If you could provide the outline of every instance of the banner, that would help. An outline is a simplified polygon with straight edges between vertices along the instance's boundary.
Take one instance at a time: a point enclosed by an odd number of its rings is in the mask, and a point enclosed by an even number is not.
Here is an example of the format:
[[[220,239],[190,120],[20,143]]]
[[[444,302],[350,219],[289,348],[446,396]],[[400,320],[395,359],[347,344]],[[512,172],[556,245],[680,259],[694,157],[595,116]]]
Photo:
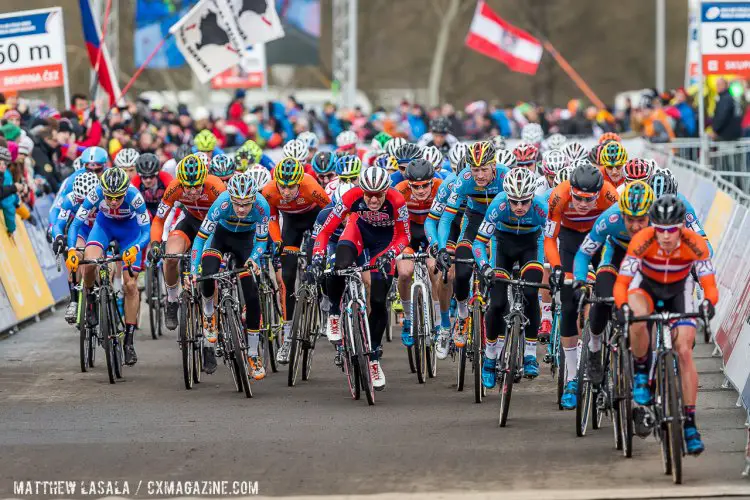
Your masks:
[[[67,271],[63,262],[58,272],[57,266],[57,260],[46,240],[46,233],[45,229],[48,224],[47,216],[54,200],[53,196],[40,196],[36,200],[33,210],[33,214],[39,221],[36,226],[32,225],[26,220],[25,225],[36,257],[49,288],[55,303],[59,302],[69,296],[69,290],[67,276]]]
[[[234,67],[227,70],[218,75],[211,80],[212,87],[216,89],[229,88],[264,88],[267,84],[267,70],[264,44],[259,44],[249,48],[241,59],[239,64]]]

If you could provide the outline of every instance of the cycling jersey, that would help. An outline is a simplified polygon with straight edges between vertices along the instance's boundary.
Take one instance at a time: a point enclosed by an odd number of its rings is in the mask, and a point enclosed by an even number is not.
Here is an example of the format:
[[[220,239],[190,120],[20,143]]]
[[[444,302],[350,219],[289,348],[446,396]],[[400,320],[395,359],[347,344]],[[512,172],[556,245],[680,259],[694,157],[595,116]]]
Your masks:
[[[438,225],[453,187],[458,179],[456,173],[450,173],[442,182],[434,199],[424,225],[427,239],[429,245],[437,244],[438,240]],[[458,231],[454,230],[449,235],[449,240],[454,243],[458,235]],[[457,211],[458,221],[462,218],[465,208],[464,204]],[[454,218],[454,228],[460,231],[460,223],[456,224]]]
[[[628,300],[628,289],[638,274],[647,281],[652,289],[666,289],[673,285],[683,283],[690,275],[691,269],[694,268],[704,291],[704,297],[714,305],[718,302],[718,290],[716,286],[714,267],[710,259],[708,248],[703,238],[694,231],[684,228],[680,230],[680,240],[676,249],[667,255],[657,242],[654,227],[647,227],[637,233],[632,239],[628,247],[627,253],[622,263],[614,288],[614,295],[616,307],[622,307]]]
[[[548,193],[552,191],[553,187],[550,186],[549,183],[544,175],[542,175],[537,178],[535,191],[534,194],[545,199],[545,201],[549,199]]]
[[[155,187],[147,188],[142,184],[141,176],[138,174],[131,180],[131,184],[138,188],[145,200],[147,210],[148,210],[152,218],[154,217],[167,188],[174,178],[162,170],[157,175]]]
[[[621,249],[626,250],[631,239],[624,223],[624,218],[618,205],[616,203],[603,212],[596,220],[591,231],[587,235],[577,252],[575,257],[573,274],[576,280],[585,281],[588,273],[588,267],[594,255],[610,242]],[[603,258],[603,262],[611,263],[611,258]],[[604,251],[610,255],[613,249]]]
[[[561,228],[565,228],[571,231],[584,234],[590,231],[596,220],[605,210],[618,201],[616,190],[610,183],[605,181],[593,207],[585,213],[580,213],[573,208],[570,181],[564,181],[554,189],[550,195],[548,219],[544,231],[544,243],[546,260],[553,267],[561,265],[560,253],[558,249],[557,240]]]
[[[53,238],[64,234],[67,225],[69,221],[72,223],[72,219],[76,214],[78,209],[84,200],[84,198],[76,198],[73,192],[69,192],[63,199],[57,220],[51,221],[52,225],[51,234]],[[87,218],[79,230],[79,234],[85,240],[88,236],[97,214],[97,210],[91,210]]]
[[[267,169],[272,172],[275,167],[275,163],[268,155],[264,154],[262,154],[259,161],[259,164]]]
[[[470,169],[466,169],[457,175],[457,179],[447,200],[446,205],[438,226],[438,242],[439,248],[446,248],[453,220],[464,202],[466,203],[466,211],[481,216],[485,214],[487,208],[495,196],[502,191],[502,184],[508,169],[501,166],[495,166],[495,178],[485,187],[478,187],[475,182]]]
[[[73,182],[76,177],[86,172],[85,167],[74,172],[63,181],[50,209],[48,216],[48,220],[51,226],[55,220],[57,220],[65,197],[73,191]]]
[[[208,174],[204,183],[202,191],[197,198],[189,198],[185,196],[183,187],[177,179],[169,183],[154,217],[151,229],[151,241],[161,241],[165,218],[178,201],[183,211],[186,215],[185,221],[191,216],[193,220],[192,225],[204,219],[207,212],[219,195],[227,189],[220,178]],[[196,231],[189,231],[190,234],[185,233],[188,244],[191,242]]]
[[[450,134],[445,134],[445,141],[442,146],[436,146],[441,152],[445,156],[447,156],[451,148],[457,143],[458,143],[458,139],[454,135]],[[424,148],[430,146],[435,146],[433,133],[427,132],[421,136],[417,143],[420,148]]]
[[[271,237],[274,241],[281,241],[281,232],[279,224],[279,213],[294,214],[301,214],[309,212],[317,208],[321,209],[330,203],[330,199],[323,189],[312,176],[305,174],[299,186],[298,194],[291,200],[287,201],[282,198],[278,186],[277,182],[270,182],[263,187],[262,194],[267,201],[270,207],[270,225],[269,229]],[[307,228],[311,228],[312,224]]]
[[[424,224],[437,193],[442,183],[441,179],[433,179],[430,193],[424,200],[418,200],[413,197],[413,193],[408,181],[402,181],[394,188],[401,193],[405,200],[409,213],[410,222],[418,224]]]
[[[334,194],[340,183],[340,178],[336,177],[327,184],[324,188],[324,190],[329,197],[329,198],[333,199]]]
[[[173,158],[169,158],[162,166],[160,172],[163,172],[173,178],[176,176],[177,161]]]
[[[214,201],[202,223],[193,244],[191,255],[191,272],[197,275],[198,269],[206,242],[216,231],[217,225],[229,232],[236,233],[245,233],[254,232],[252,251],[250,257],[258,263],[260,257],[265,251],[268,239],[268,229],[270,218],[270,208],[263,195],[257,195],[255,202],[247,216],[240,218],[236,215],[230,199],[229,193],[225,191]],[[235,239],[246,239],[245,235],[237,234]]]
[[[480,267],[488,263],[487,244],[497,231],[509,234],[523,235],[538,233],[538,261],[543,262],[543,242],[540,229],[546,224],[548,207],[546,201],[539,197],[534,197],[528,212],[520,218],[513,213],[506,193],[502,192],[496,196],[488,208],[483,221],[480,225],[475,239],[472,246],[475,259]]]
[[[618,181],[614,181],[608,173],[608,169],[602,166],[599,169],[603,176],[606,182],[608,182],[614,186],[616,189],[625,183],[625,176],[621,175],[620,179]]]
[[[312,232],[311,237],[313,241],[316,239],[322,228],[335,206],[335,202],[332,202],[320,211],[317,216]],[[329,242],[332,243],[336,243],[343,232],[345,224],[342,224],[335,229],[331,235]]]

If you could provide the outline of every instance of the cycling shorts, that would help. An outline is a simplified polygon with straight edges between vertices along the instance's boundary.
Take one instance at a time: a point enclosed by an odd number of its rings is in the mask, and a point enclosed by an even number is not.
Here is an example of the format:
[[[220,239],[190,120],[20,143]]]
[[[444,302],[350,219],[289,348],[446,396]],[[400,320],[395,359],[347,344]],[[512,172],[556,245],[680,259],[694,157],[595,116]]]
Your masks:
[[[170,232],[170,236],[174,234],[182,238],[186,243],[190,247],[195,239],[202,223],[203,222],[187,211],[183,210],[181,213],[181,217],[175,225],[173,230]]]
[[[529,262],[538,261],[539,247],[539,230],[533,233],[519,234],[511,233],[500,231],[496,231],[497,244],[495,245],[496,267],[504,269],[510,273],[512,271],[513,265],[517,262],[521,268]]]
[[[561,227],[558,236],[560,258],[563,272],[572,277],[575,255],[589,232],[579,232],[565,227]],[[601,252],[597,252],[591,259],[591,263],[594,269],[597,269],[601,256]]]
[[[96,246],[105,251],[112,241],[116,242],[119,248],[124,251],[130,248],[136,244],[140,238],[140,234],[141,228],[138,223],[136,218],[117,220],[108,218],[100,213],[97,217],[88,237],[86,247],[91,246]],[[139,272],[142,267],[143,249],[138,254],[132,268],[133,272]]]
[[[220,258],[226,253],[230,253],[234,255],[236,267],[242,267],[250,256],[254,245],[254,240],[255,232],[251,231],[237,232],[231,231],[220,225],[218,225],[209,242],[208,240],[204,251],[204,255],[208,252],[218,253]]]
[[[654,281],[638,272],[631,282],[628,292],[629,296],[637,294],[646,298],[649,306],[649,313],[665,311],[673,313],[692,313],[696,311],[693,299],[694,286],[695,282],[690,274],[683,280],[674,283],[664,284]],[[695,319],[681,319],[671,324],[672,327],[683,325],[688,326],[696,326]]]
[[[290,213],[282,212],[282,222],[281,237],[285,249],[294,250],[299,250],[302,242],[305,231],[312,231],[317,217],[320,211],[318,207],[313,208],[313,209],[303,213]]]
[[[411,238],[409,243],[409,247],[416,252],[422,249],[426,249],[428,245],[427,239],[424,227],[424,224],[422,224],[411,221],[410,224],[410,232]]]
[[[357,214],[351,214],[349,218],[347,225],[339,240],[338,245],[345,245],[349,246],[355,250],[358,256],[357,262],[360,263],[360,257],[363,264],[368,264],[388,248],[393,240],[394,232],[394,227],[374,227],[370,224],[360,219]],[[390,275],[393,275],[393,269],[391,269]]]
[[[467,209],[461,222],[461,229],[458,241],[458,245],[463,246],[467,246],[470,248],[477,235],[478,230],[484,219],[484,214]]]

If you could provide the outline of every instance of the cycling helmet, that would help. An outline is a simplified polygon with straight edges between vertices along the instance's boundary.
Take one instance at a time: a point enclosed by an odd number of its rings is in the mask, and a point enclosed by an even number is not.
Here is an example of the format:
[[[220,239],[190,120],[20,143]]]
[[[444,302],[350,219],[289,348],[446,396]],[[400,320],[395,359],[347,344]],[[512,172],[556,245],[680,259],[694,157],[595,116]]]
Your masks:
[[[217,143],[217,139],[215,135],[209,129],[204,129],[199,132],[194,138],[194,144],[198,151],[205,152],[213,152],[216,147]]]
[[[360,180],[360,186],[364,191],[376,193],[382,192],[388,189],[390,185],[390,176],[386,170],[380,167],[373,166],[367,168],[362,171],[359,178]]]
[[[503,183],[503,189],[510,200],[526,200],[533,197],[536,187],[536,176],[530,170],[523,168],[515,168],[506,174]]]
[[[648,181],[648,182],[652,189],[656,198],[660,198],[664,195],[677,195],[677,186],[673,178],[669,173],[663,172],[657,172],[652,175]]]
[[[285,157],[290,157],[298,159],[300,161],[304,161],[308,154],[308,147],[304,141],[297,139],[287,142],[282,149]]]
[[[0,161],[4,161],[4,162],[8,163],[12,161],[12,156],[10,151],[7,147],[1,146],[0,147]]]
[[[84,150],[81,156],[81,161],[84,166],[90,163],[101,165],[105,165],[108,161],[108,156],[106,151],[102,148],[97,146],[93,146],[88,148]]]
[[[378,132],[373,138],[371,144],[371,148],[374,149],[383,150],[387,144],[392,138],[389,133],[383,132]]]
[[[74,171],[76,171],[81,169],[84,167],[80,156],[73,160],[73,165]]]
[[[561,150],[568,158],[569,162],[572,162],[578,159],[586,157],[587,153],[584,147],[578,142],[571,142],[564,145]]]
[[[601,144],[595,144],[591,149],[588,154],[587,158],[589,162],[595,165],[599,165],[599,161],[600,155],[602,150],[605,146]]]
[[[497,150],[502,149],[506,149],[506,142],[504,137],[499,135],[495,136],[494,136],[489,139],[492,144],[495,148]]]
[[[340,201],[344,194],[354,187],[354,184],[350,182],[339,182],[334,192],[332,201],[336,202]]]
[[[271,179],[271,174],[266,168],[261,165],[256,164],[249,168],[246,172],[247,174],[252,176],[258,189],[262,189]]]
[[[512,151],[516,158],[516,166],[521,166],[525,167],[532,166],[537,162],[539,152],[537,147],[530,143],[522,142]]]
[[[545,141],[546,146],[548,150],[558,150],[562,148],[566,141],[566,139],[564,135],[557,133],[550,135]]]
[[[472,167],[477,167],[493,165],[494,164],[496,151],[493,145],[488,141],[480,141],[471,145],[467,150],[465,158],[467,166]]]
[[[442,166],[443,160],[443,154],[437,147],[433,146],[426,146],[422,151],[422,158],[426,160],[431,163],[435,170],[439,170]]]
[[[439,117],[430,121],[429,125],[429,129],[431,133],[436,134],[446,134],[450,133],[450,123],[448,119],[444,117]]]
[[[515,155],[512,151],[506,149],[502,149],[496,151],[495,159],[496,165],[504,166],[509,169],[514,169],[517,165],[517,159]]]
[[[210,164],[210,159],[207,153],[200,151],[193,154],[200,160],[201,161],[202,161],[206,168],[208,168]]]
[[[76,177],[73,182],[73,191],[74,197],[80,200],[84,199],[92,189],[93,189],[100,185],[98,176],[93,172],[84,172]]]
[[[619,135],[613,132],[606,132],[601,135],[598,140],[598,143],[602,144],[608,141],[612,141],[621,142],[621,139]]]
[[[650,166],[651,174],[656,173],[657,169],[659,169],[657,162],[653,159],[642,159]]]
[[[609,142],[603,146],[599,154],[599,160],[598,164],[607,167],[622,167],[627,161],[628,157],[627,152],[620,142]]]
[[[386,142],[384,147],[386,152],[393,156],[396,156],[396,152],[399,148],[407,143],[406,139],[399,137],[395,137]]]
[[[585,160],[582,162],[578,162],[575,166],[570,178],[571,187],[574,194],[579,196],[590,197],[597,194],[602,188],[604,181],[603,175],[599,169]]]
[[[136,165],[137,173],[142,177],[149,177],[156,176],[160,170],[160,162],[158,157],[152,153],[144,153],[137,158]]]
[[[411,161],[418,158],[422,157],[422,149],[418,145],[411,143],[407,143],[398,148],[398,149],[394,155],[399,165],[407,164]]]
[[[435,170],[432,162],[426,159],[415,159],[408,164],[404,173],[405,179],[412,182],[418,182],[433,180]]]
[[[129,168],[135,166],[139,156],[139,152],[132,148],[124,148],[119,151],[115,157],[114,162],[115,167],[125,168]]]
[[[129,178],[124,170],[118,167],[114,167],[106,170],[101,177],[100,182],[104,196],[111,198],[116,198],[123,197],[126,193],[130,184]]]
[[[358,177],[362,170],[362,161],[355,155],[345,155],[337,160],[336,168],[336,172],[339,177],[343,179],[350,179]]]
[[[373,166],[377,166],[385,169],[390,172],[394,172],[398,170],[398,164],[395,158],[389,154],[385,153],[378,156],[373,162]]]
[[[203,185],[208,174],[208,170],[206,165],[195,153],[187,156],[177,165],[176,176],[181,185],[185,187],[194,187]]]
[[[336,155],[326,151],[316,152],[311,161],[312,168],[315,172],[320,175],[332,173],[335,173],[335,169],[337,161]]]
[[[300,184],[304,176],[304,168],[298,159],[293,157],[285,157],[275,167],[273,174],[274,180],[280,185],[288,187]]]
[[[356,134],[349,130],[347,130],[340,133],[336,138],[336,144],[338,148],[347,148],[356,146],[358,139]]]
[[[187,155],[192,154],[192,150],[190,146],[186,144],[183,144],[178,147],[174,155],[174,160],[178,163],[184,159]]]
[[[240,149],[244,150],[248,156],[249,162],[253,164],[259,163],[263,154],[261,147],[253,140],[249,140],[242,144]]]
[[[619,198],[619,208],[622,213],[629,216],[639,217],[647,214],[655,199],[653,190],[644,180],[637,180],[625,186],[625,187]]]
[[[624,167],[624,174],[626,181],[630,182],[631,181],[641,180],[648,181],[652,173],[650,164],[639,158],[634,158],[627,161]]]
[[[235,162],[229,155],[223,154],[218,154],[213,157],[210,162],[209,171],[210,174],[221,178],[225,178],[231,176],[235,173]]]
[[[653,225],[666,226],[672,226],[684,223],[686,215],[686,206],[676,195],[668,194],[660,197],[653,203],[649,212],[650,220]]]
[[[448,155],[449,160],[451,165],[455,170],[458,165],[462,165],[467,150],[467,146],[463,143],[457,142],[450,149]]]
[[[308,131],[304,131],[298,135],[297,140],[302,141],[307,146],[308,150],[316,150],[319,146],[319,140],[317,136],[312,132]]]
[[[561,169],[555,174],[554,183],[555,187],[564,182],[570,180],[571,173],[572,173],[574,168],[571,166],[566,166]]]
[[[236,200],[255,201],[258,188],[254,176],[248,172],[242,172],[232,176],[227,183],[227,190],[231,199]]]
[[[521,140],[528,143],[532,144],[537,145],[541,143],[544,137],[544,133],[542,127],[537,123],[529,123],[524,125],[521,132]]]
[[[568,162],[566,157],[560,150],[552,150],[545,153],[542,160],[541,168],[544,174],[548,176],[553,176],[559,171],[567,166]]]

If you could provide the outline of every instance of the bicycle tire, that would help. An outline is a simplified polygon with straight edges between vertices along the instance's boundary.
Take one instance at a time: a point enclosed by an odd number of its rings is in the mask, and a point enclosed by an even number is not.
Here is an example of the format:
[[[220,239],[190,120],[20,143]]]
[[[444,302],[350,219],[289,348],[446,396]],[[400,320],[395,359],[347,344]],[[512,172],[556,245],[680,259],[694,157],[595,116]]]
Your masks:
[[[393,321],[393,317],[392,302],[388,299],[387,306],[387,316],[386,323],[385,338],[387,342],[392,342],[393,336],[392,329]]]
[[[619,366],[620,372],[619,407],[620,427],[622,434],[622,449],[624,458],[632,458],[632,448],[634,433],[633,411],[632,388],[632,356],[623,339],[619,348],[620,354],[620,361]]]
[[[427,372],[428,378],[435,378],[437,374],[437,363],[436,342],[435,327],[433,315],[432,296],[428,287],[427,298],[427,308],[425,312],[426,318],[425,331],[426,329],[425,343],[427,367]]]
[[[312,305],[312,317],[310,321],[309,331],[311,332],[308,338],[307,345],[303,345],[302,368],[302,380],[305,381],[309,380],[312,369],[312,365],[316,343],[319,336],[322,324],[321,310],[319,305],[316,300],[313,300]]]
[[[308,302],[306,298],[299,298],[297,302],[293,315],[290,333],[292,337],[288,367],[288,378],[287,382],[289,387],[294,387],[298,376],[303,340],[305,335],[306,321],[305,321],[307,312]]]
[[[565,375],[566,371],[565,360],[564,352],[558,339],[557,354],[557,361],[556,363],[557,367],[556,371],[557,385],[557,401],[559,410],[563,410],[561,401],[564,390],[565,384]]]
[[[408,346],[406,350],[407,350],[407,354],[410,371],[411,373],[415,373],[418,371],[417,370],[414,358],[413,346]]]
[[[465,381],[466,363],[467,355],[466,350],[466,346],[461,348],[457,348],[458,363],[457,368],[457,391],[461,393],[464,389]]]
[[[521,326],[519,317],[515,315],[510,331],[510,339],[504,346],[502,353],[502,364],[505,368],[501,373],[502,380],[500,386],[500,400],[499,423],[499,427],[506,427],[511,399],[513,386],[515,379],[518,346]]]
[[[191,390],[193,386],[193,374],[194,362],[193,358],[194,354],[190,330],[190,321],[188,308],[189,308],[187,297],[183,296],[179,306],[179,320],[178,331],[181,353],[184,385],[186,390]]]
[[[342,369],[345,373],[350,394],[353,400],[359,400],[359,390],[357,374],[354,364],[349,352],[348,348],[344,348],[341,354],[342,358]]]
[[[278,372],[278,365],[276,359],[276,353],[280,347],[280,338],[279,331],[275,331],[276,325],[280,324],[280,320],[281,318],[273,304],[269,301],[275,300],[272,294],[266,294],[266,311],[268,314],[269,321],[266,333],[267,335],[265,339],[266,352],[268,353],[271,371],[274,373]]]
[[[202,308],[200,304],[194,301],[193,304],[193,340],[192,344],[193,354],[193,383],[201,383],[201,376],[203,369],[203,354],[202,349],[203,343],[202,326]]]
[[[145,291],[148,307],[149,323],[152,339],[158,340],[157,322],[158,320],[155,301],[156,302],[154,290],[155,290],[154,283],[155,276],[153,264],[149,264],[146,268],[145,287]]]
[[[482,340],[482,326],[483,320],[481,310],[481,304],[476,303],[472,315],[471,335],[472,349],[472,367],[474,375],[474,398],[476,403],[481,403],[484,395],[484,388],[481,375],[483,357]]]
[[[90,330],[86,316],[87,303],[85,301],[85,294],[79,292],[78,328],[79,332],[79,358],[81,371],[85,373],[89,370],[90,363],[91,328]]]
[[[666,377],[665,387],[667,391],[667,395],[666,399],[669,419],[667,423],[669,430],[669,450],[672,463],[672,477],[675,484],[682,484],[682,467],[683,429],[679,390],[680,392],[679,378],[677,374],[677,360],[673,352],[668,352],[664,354],[663,360]]]
[[[621,364],[619,360],[621,352],[617,349],[610,352],[610,365],[607,374],[606,380],[609,393],[612,412],[611,416],[613,427],[613,434],[615,445],[615,449],[619,451],[623,451],[623,441],[624,437],[621,416],[621,395],[620,390],[621,386],[620,379],[621,377],[619,373]]]
[[[419,384],[424,384],[426,380],[426,366],[425,323],[426,319],[424,316],[424,299],[423,295],[418,287],[413,287],[411,298],[411,320],[412,337],[414,341],[413,349],[417,378]]]
[[[243,348],[244,344],[242,337],[244,332],[241,327],[241,323],[235,311],[229,311],[229,324],[233,346],[234,358],[236,360],[238,371],[238,377],[241,383],[242,388],[245,394],[246,398],[253,398],[249,377],[248,363],[245,349]]]
[[[107,290],[100,290],[99,305],[99,326],[102,338],[110,384],[115,384],[114,359],[113,345],[111,335],[111,328],[108,307]]]
[[[608,361],[606,347],[603,343],[600,351],[600,355],[602,362],[602,366],[604,371],[602,379],[602,383],[598,386],[592,384],[591,388],[592,396],[592,412],[591,425],[593,430],[597,430],[601,428],[605,411],[600,410],[598,403],[599,395],[604,391],[606,379],[606,373]]]
[[[586,435],[589,422],[592,416],[592,388],[587,376],[588,358],[589,353],[588,344],[589,335],[588,328],[588,324],[584,326],[584,336],[582,341],[581,352],[577,369],[577,392],[576,396],[577,400],[575,423],[577,436],[582,437]]]
[[[355,345],[356,357],[361,388],[365,395],[368,405],[374,405],[374,388],[369,363],[369,353],[365,351],[369,350],[370,346],[366,345],[365,340],[363,326],[367,319],[359,307],[358,303],[354,302],[352,308],[351,316],[353,319],[352,323],[353,329],[352,333]]]

